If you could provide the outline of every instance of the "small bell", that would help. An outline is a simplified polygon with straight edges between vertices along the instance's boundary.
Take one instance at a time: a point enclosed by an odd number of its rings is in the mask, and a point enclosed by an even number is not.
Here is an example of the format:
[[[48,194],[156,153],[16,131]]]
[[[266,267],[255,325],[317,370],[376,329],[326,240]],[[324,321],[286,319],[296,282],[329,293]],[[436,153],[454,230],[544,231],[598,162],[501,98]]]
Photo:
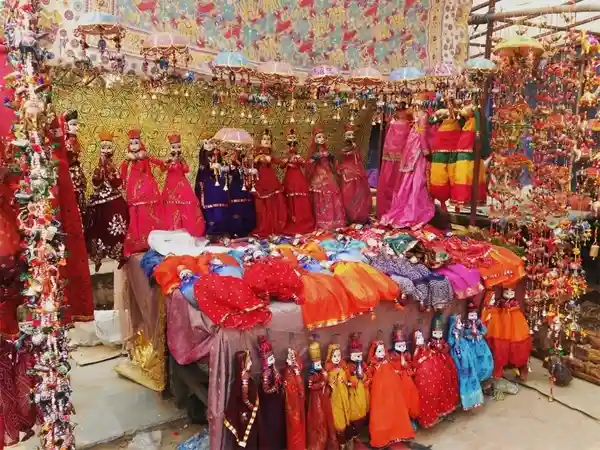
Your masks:
[[[600,246],[596,243],[594,243],[590,248],[589,255],[594,259],[598,257],[600,250]]]

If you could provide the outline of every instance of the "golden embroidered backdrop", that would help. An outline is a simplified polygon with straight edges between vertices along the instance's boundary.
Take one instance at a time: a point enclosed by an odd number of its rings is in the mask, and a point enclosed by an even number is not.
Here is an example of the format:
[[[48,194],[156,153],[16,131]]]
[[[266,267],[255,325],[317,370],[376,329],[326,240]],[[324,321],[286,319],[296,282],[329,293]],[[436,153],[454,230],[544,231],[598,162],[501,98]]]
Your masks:
[[[344,108],[341,120],[333,119],[334,112],[331,106],[325,107],[321,101],[316,114],[307,115],[306,100],[297,100],[294,110],[295,124],[288,123],[292,114],[287,108],[274,106],[266,110],[250,107],[244,108],[234,99],[223,109],[227,114],[213,116],[212,91],[199,86],[185,87],[176,95],[151,94],[144,86],[133,84],[110,88],[90,86],[71,86],[54,83],[53,88],[53,102],[58,113],[68,109],[76,109],[79,114],[79,139],[82,150],[81,161],[89,181],[99,158],[98,132],[102,130],[112,131],[115,137],[115,163],[119,165],[123,161],[128,143],[127,132],[131,129],[139,127],[142,131],[142,138],[150,155],[163,159],[168,157],[169,145],[166,137],[174,132],[181,135],[183,152],[191,170],[188,178],[193,182],[198,166],[198,147],[201,140],[212,137],[221,127],[243,128],[258,140],[265,128],[269,128],[273,136],[274,156],[284,156],[287,150],[286,135],[288,129],[293,127],[299,139],[299,152],[305,156],[311,137],[312,124],[305,121],[307,116],[326,129],[330,150],[337,154],[343,147],[344,124],[348,122],[350,113]],[[355,119],[357,143],[366,155],[372,124],[372,111],[368,108],[357,113]],[[252,111],[252,119],[240,118],[242,112]],[[165,175],[155,172],[157,179],[162,183]],[[268,123],[264,125],[260,117],[263,112]]]

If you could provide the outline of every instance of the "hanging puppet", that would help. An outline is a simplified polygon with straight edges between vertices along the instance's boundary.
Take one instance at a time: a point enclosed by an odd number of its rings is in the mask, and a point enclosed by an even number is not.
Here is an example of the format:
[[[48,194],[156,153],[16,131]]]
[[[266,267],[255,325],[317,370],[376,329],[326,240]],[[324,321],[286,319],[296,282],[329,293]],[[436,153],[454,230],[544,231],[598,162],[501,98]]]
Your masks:
[[[329,386],[331,390],[330,400],[333,417],[333,422],[338,441],[341,445],[345,444],[350,425],[350,413],[349,392],[348,388],[350,383],[347,371],[346,363],[343,361],[341,348],[338,343],[331,343],[328,348],[327,359],[325,369],[327,373]]]
[[[126,261],[124,254],[124,242],[129,223],[129,214],[128,207],[121,190],[122,181],[113,160],[113,135],[109,132],[99,132],[100,146],[100,158],[92,177],[92,183],[94,187],[93,193],[89,199],[86,214],[87,220],[85,234],[90,258],[95,264],[95,271],[99,270],[105,258],[110,258],[116,261],[120,269]]]
[[[192,189],[186,175],[189,171],[189,167],[182,156],[181,141],[180,135],[170,135],[168,138],[170,146],[170,156],[166,162],[166,166],[167,174],[162,193],[162,199],[164,203],[165,211],[163,225],[166,230],[175,230],[184,229],[191,235],[197,237],[203,236],[205,231],[205,224],[199,202]]]
[[[251,233],[256,227],[256,212],[253,197],[251,193],[248,189],[244,173],[245,169],[242,163],[243,155],[237,150],[232,151],[230,155],[223,148],[218,151],[229,163],[223,165],[222,169],[225,173],[225,182],[224,189],[228,188],[229,198],[229,202],[227,227],[228,233],[236,237],[244,237]]]
[[[372,197],[367,175],[365,170],[364,163],[355,139],[355,127],[352,125],[345,125],[344,129],[345,131],[344,136],[346,145],[342,150],[342,160],[337,169],[341,179],[341,194],[346,216],[349,222],[354,223],[367,223],[372,207]]]
[[[289,347],[287,352],[286,367],[284,368],[282,378],[285,397],[286,430],[287,440],[287,450],[306,450],[307,446],[306,442],[306,400],[304,382],[301,363],[298,359],[297,353]]]
[[[487,329],[478,316],[477,307],[470,301],[467,307],[467,320],[465,326],[465,338],[475,357],[477,376],[480,382],[482,382],[492,377],[494,366],[493,356],[486,340]]]
[[[368,424],[369,400],[367,370],[366,364],[363,360],[363,347],[358,333],[352,333],[350,337],[349,351],[350,357],[347,365],[350,382],[349,395],[350,413],[349,417],[355,440],[354,448],[364,448],[358,438],[361,430]]]
[[[75,192],[79,211],[83,223],[85,223],[85,213],[87,181],[83,169],[79,160],[81,149],[77,136],[78,130],[78,112],[75,110],[68,110],[62,114],[62,130],[64,138],[64,143],[70,174]]]
[[[412,362],[412,357],[408,349],[408,344],[406,335],[402,326],[396,324],[393,329],[392,340],[393,347],[390,353],[391,362],[400,377],[400,388],[411,419],[415,420],[419,417],[420,405],[419,394],[413,379],[415,371]]]

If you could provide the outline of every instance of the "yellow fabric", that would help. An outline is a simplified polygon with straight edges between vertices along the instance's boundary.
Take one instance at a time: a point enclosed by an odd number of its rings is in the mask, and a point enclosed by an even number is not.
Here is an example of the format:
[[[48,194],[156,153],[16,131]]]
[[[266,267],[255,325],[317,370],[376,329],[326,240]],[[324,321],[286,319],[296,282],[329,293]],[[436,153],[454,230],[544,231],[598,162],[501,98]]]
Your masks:
[[[465,123],[462,129],[464,131],[476,131],[476,121],[474,116],[470,117],[469,117]]]
[[[393,301],[397,299],[401,293],[397,284],[388,276],[369,265],[364,263],[357,263],[361,269],[365,271],[370,278],[372,284],[378,293],[380,300],[387,301]]]
[[[435,162],[431,164],[430,173],[430,184],[437,186],[444,186],[449,184],[450,176],[449,171],[449,167],[447,163],[437,163]]]
[[[332,390],[330,399],[332,408],[334,427],[337,432],[344,432],[350,423],[350,419],[349,415],[350,409],[349,394],[347,384],[349,382],[346,371],[342,367],[338,366],[328,370],[328,381]]]
[[[449,131],[453,131],[460,130],[460,126],[458,121],[455,119],[450,118],[448,119],[444,119],[441,124],[438,132]]]
[[[354,300],[354,304],[351,309],[353,314],[362,313],[374,309],[377,305],[379,301],[379,295],[372,282],[365,272],[360,270],[360,263],[346,262],[338,262],[334,268],[334,276],[340,279],[344,287]]]
[[[369,409],[369,398],[368,391],[365,387],[363,380],[359,380],[355,377],[351,377],[351,381],[356,387],[349,388],[349,417],[351,422],[359,421],[367,417]]]

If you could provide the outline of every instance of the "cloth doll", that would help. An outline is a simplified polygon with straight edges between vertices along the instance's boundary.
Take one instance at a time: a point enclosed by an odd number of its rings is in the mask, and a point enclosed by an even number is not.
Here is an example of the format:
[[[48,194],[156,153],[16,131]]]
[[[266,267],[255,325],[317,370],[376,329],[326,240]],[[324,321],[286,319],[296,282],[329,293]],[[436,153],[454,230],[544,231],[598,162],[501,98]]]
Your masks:
[[[486,340],[487,328],[479,318],[476,306],[470,301],[467,307],[467,320],[465,326],[464,334],[468,345],[472,350],[475,356],[475,361],[477,373],[480,383],[492,377],[493,373],[494,363],[493,356]]]
[[[412,362],[412,356],[408,349],[407,339],[404,329],[401,325],[397,324],[393,327],[392,340],[392,349],[390,353],[391,362],[400,377],[401,390],[411,419],[417,419],[419,415],[420,407],[419,393],[413,379],[415,371]]]
[[[350,421],[353,433],[357,437],[361,429],[366,425],[368,420],[369,404],[367,369],[363,357],[363,347],[358,333],[352,333],[350,337],[349,350],[349,360],[347,363],[348,374],[350,382],[349,392],[350,414]]]
[[[345,361],[343,361],[341,348],[338,343],[331,343],[328,348],[326,364],[325,368],[328,377],[328,381],[331,391],[330,399],[334,426],[340,445],[345,443],[348,430],[350,426],[350,412],[349,391],[350,381],[348,375]]]
[[[294,349],[288,348],[287,354],[286,365],[283,371],[283,388],[285,395],[286,429],[287,441],[287,450],[306,450],[307,446],[306,441],[306,412],[305,405],[306,397],[301,363],[298,359],[297,354]]]
[[[261,429],[259,440],[260,448],[266,450],[280,450],[286,448],[286,441],[285,408],[283,386],[283,382],[280,374],[275,365],[275,357],[273,353],[272,345],[265,336],[259,336],[258,341],[259,352],[261,361],[261,382],[259,390],[259,394],[261,407],[260,411]]]
[[[69,170],[73,186],[76,194],[77,204],[83,223],[85,223],[84,219],[86,202],[85,195],[87,188],[87,181],[83,169],[79,160],[81,149],[77,136],[78,130],[78,112],[75,110],[68,110],[61,115],[62,123],[62,129],[66,154],[68,162]]]

